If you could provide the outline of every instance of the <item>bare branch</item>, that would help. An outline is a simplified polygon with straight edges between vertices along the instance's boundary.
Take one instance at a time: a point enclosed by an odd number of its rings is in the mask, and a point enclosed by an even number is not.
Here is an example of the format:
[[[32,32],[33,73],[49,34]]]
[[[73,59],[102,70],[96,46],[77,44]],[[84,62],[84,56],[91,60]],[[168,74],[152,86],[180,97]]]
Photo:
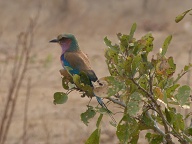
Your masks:
[[[6,105],[5,104],[5,109],[3,115],[0,127],[0,143],[3,144],[6,142],[7,137],[8,133],[12,120],[13,115],[15,111],[15,108],[16,104],[19,94],[20,89],[26,74],[28,67],[30,55],[30,52],[33,45],[33,32],[36,25],[38,16],[36,16],[34,20],[32,18],[27,29],[25,32],[21,32],[18,37],[18,39],[15,50],[15,55],[16,59],[14,62],[12,72],[11,84],[9,88]]]
[[[156,122],[151,116],[148,111],[146,112],[147,116],[151,119],[150,120],[154,122],[154,127],[157,132],[162,135],[165,136],[165,134],[159,127]]]
[[[29,99],[31,88],[31,78],[28,79],[27,88],[26,97],[24,111],[24,116],[23,131],[23,144],[27,144],[27,130],[28,116],[27,115],[28,111],[28,107]]]
[[[122,102],[117,100],[110,97],[106,98],[108,99],[114,103],[115,103],[121,106],[126,107],[126,105]]]

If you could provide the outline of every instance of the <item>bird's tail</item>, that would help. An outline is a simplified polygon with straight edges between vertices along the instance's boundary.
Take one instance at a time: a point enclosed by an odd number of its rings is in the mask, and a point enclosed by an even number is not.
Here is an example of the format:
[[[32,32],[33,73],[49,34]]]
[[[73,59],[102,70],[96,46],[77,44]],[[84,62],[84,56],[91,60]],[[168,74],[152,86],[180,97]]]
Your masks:
[[[102,107],[106,109],[108,114],[111,118],[114,123],[116,124],[117,123],[113,116],[112,116],[111,112],[107,107],[100,97],[99,97],[95,95],[96,98],[98,102]]]

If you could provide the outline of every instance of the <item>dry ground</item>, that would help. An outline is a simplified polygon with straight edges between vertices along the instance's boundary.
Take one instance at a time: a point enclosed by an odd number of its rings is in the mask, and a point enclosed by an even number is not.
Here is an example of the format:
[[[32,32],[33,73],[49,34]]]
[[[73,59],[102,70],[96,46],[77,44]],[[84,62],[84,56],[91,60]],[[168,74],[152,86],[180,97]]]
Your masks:
[[[162,44],[167,35],[173,34],[173,39],[168,54],[174,56],[178,69],[178,73],[184,65],[188,63],[188,52],[192,45],[191,39],[192,35],[192,17],[187,16],[181,23],[177,24],[173,21],[176,15],[192,7],[192,0],[160,0],[118,0],[105,1],[99,0],[21,0],[8,0],[4,1],[0,0],[0,5],[0,99],[0,121],[3,114],[10,81],[11,68],[15,59],[14,54],[14,50],[16,43],[17,35],[27,27],[30,18],[35,16],[39,7],[41,8],[37,26],[35,30],[34,41],[32,52],[32,58],[28,72],[18,98],[12,123],[9,132],[6,144],[17,144],[22,143],[24,105],[26,97],[26,88],[27,80],[30,76],[32,83],[28,107],[27,144],[65,144],[84,143],[87,138],[95,128],[95,120],[91,121],[88,127],[83,124],[80,119],[80,114],[86,110],[86,105],[90,99],[86,98],[80,98],[78,93],[73,93],[66,104],[62,105],[55,105],[52,103],[53,99],[53,93],[57,91],[63,91],[61,84],[61,77],[58,70],[61,69],[59,58],[60,52],[59,46],[48,43],[51,39],[56,37],[59,33],[71,33],[75,34],[83,51],[88,54],[94,70],[99,77],[108,75],[108,71],[105,63],[104,52],[105,46],[102,39],[106,36],[115,42],[117,42],[115,34],[119,32],[128,33],[132,23],[136,22],[139,25],[135,36],[138,38],[149,31],[152,32],[155,38],[155,44],[154,55]],[[115,136],[115,129],[109,125],[107,116],[105,116],[106,121],[102,123],[102,129],[101,144],[117,144],[118,140]],[[186,77],[181,80],[181,83],[187,83]],[[140,143],[144,143],[144,137],[142,134]],[[91,104],[96,105],[96,101],[92,100]]]

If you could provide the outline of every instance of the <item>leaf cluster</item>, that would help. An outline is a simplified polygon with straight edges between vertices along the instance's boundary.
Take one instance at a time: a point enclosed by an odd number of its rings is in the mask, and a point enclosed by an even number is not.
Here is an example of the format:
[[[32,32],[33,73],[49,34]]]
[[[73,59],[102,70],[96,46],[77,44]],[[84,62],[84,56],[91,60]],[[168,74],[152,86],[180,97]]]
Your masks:
[[[182,85],[178,83],[181,77],[187,73],[192,66],[192,64],[186,65],[179,74],[175,75],[176,67],[173,57],[167,57],[166,54],[169,46],[172,39],[171,35],[166,38],[162,46],[157,54],[151,54],[154,48],[153,42],[154,38],[151,33],[147,33],[139,39],[135,39],[134,35],[137,25],[133,24],[129,34],[125,34],[117,33],[118,44],[114,44],[105,36],[104,41],[107,47],[105,51],[105,55],[106,61],[110,75],[100,79],[100,81],[105,81],[98,87],[94,88],[86,74],[82,72],[78,75],[70,75],[68,71],[72,69],[67,67],[65,69],[60,71],[63,76],[62,81],[63,88],[68,92],[56,92],[54,95],[54,104],[61,104],[67,101],[69,93],[73,91],[79,91],[82,95],[82,97],[86,96],[91,97],[95,94],[102,95],[100,96],[106,98],[122,107],[121,111],[123,116],[116,126],[116,134],[121,144],[122,143],[127,143],[136,144],[138,141],[140,132],[144,130],[153,130],[145,134],[146,141],[147,139],[150,144],[161,143],[173,144],[172,137],[177,138],[179,142],[184,143],[192,142],[192,128],[185,123],[186,119],[190,118],[191,114],[190,112],[187,116],[182,115],[178,110],[179,109],[189,108],[190,104],[189,97],[190,99],[191,88],[186,85]],[[81,114],[81,119],[85,125],[88,125],[90,119],[94,117],[96,113],[100,113],[96,126],[96,130],[92,133],[86,142],[86,144],[92,143],[99,144],[101,130],[100,123],[103,115],[107,111],[97,107],[95,108],[88,105],[86,112]]]
[[[137,143],[139,133],[143,130],[150,129],[154,130],[154,133],[146,133],[146,139],[151,143],[159,143],[167,141],[168,143],[172,143],[171,135],[177,138],[181,143],[192,142],[188,126],[185,123],[185,117],[178,112],[177,111],[176,107],[185,108],[189,108],[189,99],[191,90],[189,86],[185,85],[180,85],[178,81],[192,66],[192,64],[185,66],[181,72],[175,77],[174,75],[176,68],[173,57],[166,57],[166,53],[172,38],[171,35],[166,38],[158,53],[150,58],[149,54],[151,53],[154,47],[153,42],[154,38],[150,32],[139,39],[134,38],[134,33],[136,29],[136,24],[133,24],[129,34],[116,34],[119,41],[119,44],[114,44],[105,36],[104,41],[108,48],[105,51],[106,62],[111,76],[108,82],[111,87],[108,93],[108,97],[117,96],[118,94],[119,101],[125,105],[122,118],[117,127],[117,136],[122,143]],[[158,127],[164,127],[164,130],[163,130]]]

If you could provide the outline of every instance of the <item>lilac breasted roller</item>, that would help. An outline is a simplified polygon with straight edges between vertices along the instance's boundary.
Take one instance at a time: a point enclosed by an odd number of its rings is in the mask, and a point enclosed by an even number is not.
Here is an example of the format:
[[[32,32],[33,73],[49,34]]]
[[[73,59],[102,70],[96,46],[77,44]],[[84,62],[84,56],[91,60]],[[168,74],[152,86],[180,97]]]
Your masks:
[[[50,42],[57,43],[61,46],[62,50],[62,52],[60,58],[63,67],[65,70],[65,67],[70,67],[71,69],[67,71],[72,75],[76,74],[80,74],[80,72],[84,72],[86,74],[90,81],[90,86],[92,86],[93,88],[92,82],[96,82],[98,79],[95,73],[92,69],[90,65],[90,63],[87,57],[80,49],[77,41],[74,35],[70,34],[62,34],[57,37],[57,38],[50,41]],[[105,104],[103,103],[102,99],[94,94],[99,104],[109,112],[110,112],[107,108]],[[114,119],[113,117],[112,119]]]

